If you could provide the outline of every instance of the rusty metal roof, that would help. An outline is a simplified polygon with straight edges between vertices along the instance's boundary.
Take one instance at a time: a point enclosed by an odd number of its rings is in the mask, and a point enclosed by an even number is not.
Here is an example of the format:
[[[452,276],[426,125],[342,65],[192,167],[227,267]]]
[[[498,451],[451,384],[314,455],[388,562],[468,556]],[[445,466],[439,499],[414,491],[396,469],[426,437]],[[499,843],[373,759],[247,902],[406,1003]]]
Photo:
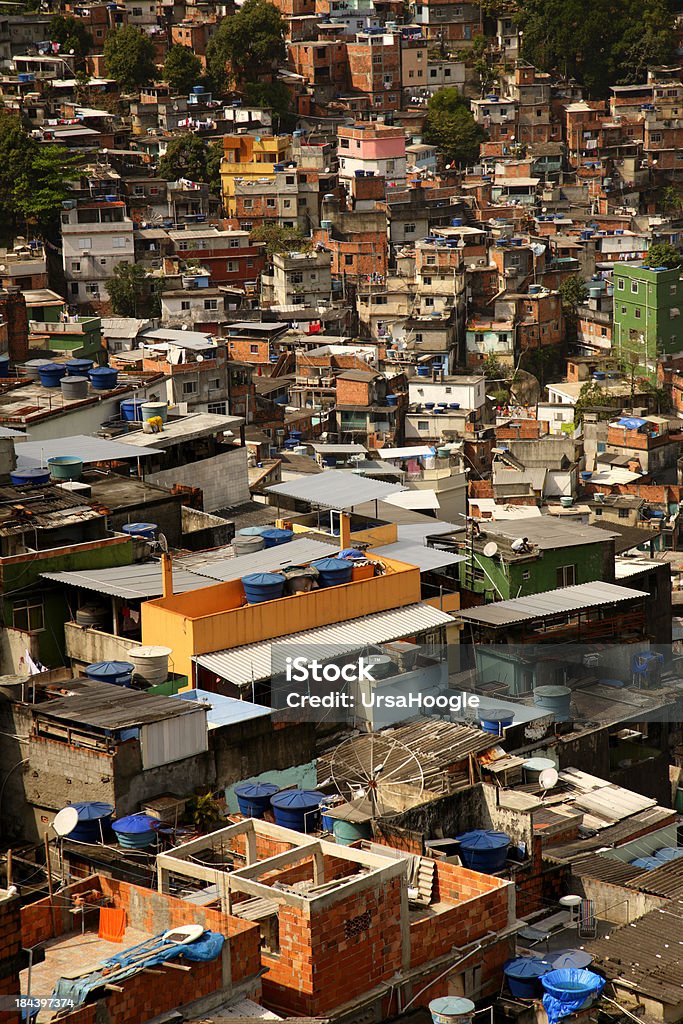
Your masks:
[[[664,909],[652,911],[641,918],[612,932],[610,936],[587,944],[585,949],[594,956],[596,965],[603,969],[608,978],[618,983],[621,979],[638,992],[675,1007],[683,1002],[683,906],[672,902]]]
[[[640,891],[670,899],[683,899],[683,857],[663,863],[661,867],[646,871],[641,875],[631,880],[629,888],[635,888]],[[683,949],[680,954],[683,958]]]

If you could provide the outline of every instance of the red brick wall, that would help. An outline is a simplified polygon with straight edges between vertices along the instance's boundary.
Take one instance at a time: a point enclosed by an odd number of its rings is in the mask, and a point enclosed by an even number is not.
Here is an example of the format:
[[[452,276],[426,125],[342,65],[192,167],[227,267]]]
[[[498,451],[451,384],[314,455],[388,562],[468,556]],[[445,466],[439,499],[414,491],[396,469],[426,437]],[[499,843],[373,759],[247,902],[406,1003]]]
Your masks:
[[[359,405],[364,406],[369,404],[370,400],[369,390],[371,386],[366,382],[361,382],[349,380],[344,380],[338,378],[336,382],[336,399],[338,405]]]
[[[20,909],[20,903],[17,897],[0,900],[0,1000],[4,997],[14,997],[20,994],[19,976],[20,956],[23,943],[22,939]],[[4,1011],[1,1016],[3,1024],[17,1024],[20,1020],[20,1012],[12,1010],[7,1006],[3,1006]]]
[[[268,363],[270,350],[269,342],[265,341],[232,339],[228,343],[229,359],[237,361],[260,364]],[[256,352],[252,352],[252,346],[256,346]]]

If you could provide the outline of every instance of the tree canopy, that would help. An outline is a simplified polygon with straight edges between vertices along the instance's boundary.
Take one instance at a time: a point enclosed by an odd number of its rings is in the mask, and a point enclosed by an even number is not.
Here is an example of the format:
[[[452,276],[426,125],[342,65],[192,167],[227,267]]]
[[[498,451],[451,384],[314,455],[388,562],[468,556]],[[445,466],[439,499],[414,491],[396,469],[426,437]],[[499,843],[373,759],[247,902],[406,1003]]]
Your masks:
[[[198,83],[203,74],[202,63],[192,50],[182,45],[178,44],[171,47],[164,62],[163,75],[164,79],[174,92],[187,95],[192,87]]]
[[[424,132],[424,137],[427,142],[438,146],[448,162],[463,165],[474,162],[478,159],[480,143],[487,137],[484,129],[476,123],[470,111],[468,103],[461,95],[456,87],[449,87],[440,90],[431,97],[428,103]]]
[[[646,265],[650,267],[662,267],[673,268],[680,267],[683,263],[683,254],[669,242],[661,242],[651,245],[646,255],[645,260]]]
[[[644,80],[648,66],[667,64],[675,59],[674,0],[585,0],[526,0],[519,6],[518,21],[523,33],[523,57],[543,71],[557,71],[577,79],[585,85],[594,99],[607,96],[611,84],[631,84]]]
[[[265,242],[265,249],[266,255],[271,256],[277,253],[295,251],[306,251],[311,248],[311,240],[296,229],[288,228],[283,228],[276,224],[263,224],[251,233],[251,240],[257,242]]]
[[[176,181],[180,178],[185,178],[197,182],[206,182],[208,178],[207,171],[207,148],[202,139],[195,135],[188,133],[173,138],[169,143],[165,155],[159,160],[159,176],[168,181]]]
[[[267,0],[246,0],[235,14],[224,18],[207,46],[207,69],[216,92],[224,92],[227,88],[230,74],[239,87],[258,82],[266,72],[272,71],[285,59],[284,24],[280,11]]]
[[[74,55],[78,57],[84,57],[90,52],[93,42],[92,37],[88,31],[82,19],[69,15],[65,16],[56,14],[51,19],[48,31],[50,40],[60,43],[61,52],[68,54],[73,50]]]
[[[222,196],[222,185],[220,173],[220,168],[223,157],[223,147],[221,142],[214,142],[207,145],[206,160],[206,178],[211,193],[218,196]]]
[[[48,232],[54,227],[61,204],[68,196],[70,180],[73,176],[77,160],[59,146],[44,146],[29,137],[23,128],[19,117],[5,110],[0,110],[0,215],[5,224],[15,225],[23,220],[33,224],[39,231]]]
[[[116,315],[124,317],[138,317],[145,299],[146,285],[146,272],[140,264],[120,263],[114,268],[112,277],[106,282],[106,288],[111,300],[113,311]]]
[[[107,34],[104,45],[104,58],[108,74],[125,90],[132,91],[145,85],[154,79],[156,72],[154,61],[154,46],[150,38],[131,24]]]

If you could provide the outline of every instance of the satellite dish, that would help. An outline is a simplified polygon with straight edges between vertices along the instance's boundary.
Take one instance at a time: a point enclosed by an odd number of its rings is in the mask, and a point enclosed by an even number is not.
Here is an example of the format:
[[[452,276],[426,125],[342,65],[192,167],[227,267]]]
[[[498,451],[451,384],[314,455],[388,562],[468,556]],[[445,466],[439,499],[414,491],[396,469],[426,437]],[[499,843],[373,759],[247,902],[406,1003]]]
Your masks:
[[[335,749],[330,768],[333,782],[340,794],[347,800],[365,799],[372,817],[390,817],[400,813],[401,807],[414,806],[422,802],[425,782],[423,769],[418,756],[404,744],[388,735],[373,733],[347,739]]]
[[[204,357],[200,352],[198,355],[197,353],[196,360],[198,362],[202,362],[204,361]]]
[[[79,819],[78,812],[74,806],[67,806],[59,811],[52,822],[52,826],[57,835],[61,837],[68,836],[77,826]]]
[[[554,768],[546,768],[539,775],[538,782],[541,789],[545,791],[552,789],[557,785],[559,778],[558,771]]]
[[[498,550],[498,546],[495,541],[491,541],[486,544],[483,550],[484,556],[491,558],[497,554]]]
[[[163,533],[159,533],[158,537],[158,541],[159,547],[161,551],[167,554],[169,550],[168,542],[166,537]]]

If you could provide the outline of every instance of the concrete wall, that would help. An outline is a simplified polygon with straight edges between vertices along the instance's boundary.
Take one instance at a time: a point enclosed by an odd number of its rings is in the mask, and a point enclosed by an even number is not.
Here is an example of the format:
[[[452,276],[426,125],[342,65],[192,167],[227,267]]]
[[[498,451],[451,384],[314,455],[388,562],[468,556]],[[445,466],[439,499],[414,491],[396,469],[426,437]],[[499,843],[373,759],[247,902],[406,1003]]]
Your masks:
[[[182,506],[182,546],[193,551],[198,551],[231,543],[235,533],[234,524],[221,518],[187,506]]]
[[[595,911],[598,918],[618,925],[627,924],[654,910],[666,907],[668,900],[619,886],[586,877],[581,879],[573,878],[571,891],[595,902]]]
[[[175,483],[202,489],[203,494],[204,510],[209,512],[221,508],[234,506],[248,501],[250,497],[247,473],[247,447],[240,447],[220,454],[209,459],[153,474],[146,478],[151,482],[169,488]]]
[[[82,665],[87,665],[106,660],[127,660],[128,651],[133,647],[140,646],[139,642],[107,633],[91,628],[80,626],[73,622],[67,622],[64,626],[66,645],[66,653],[68,658]]]

